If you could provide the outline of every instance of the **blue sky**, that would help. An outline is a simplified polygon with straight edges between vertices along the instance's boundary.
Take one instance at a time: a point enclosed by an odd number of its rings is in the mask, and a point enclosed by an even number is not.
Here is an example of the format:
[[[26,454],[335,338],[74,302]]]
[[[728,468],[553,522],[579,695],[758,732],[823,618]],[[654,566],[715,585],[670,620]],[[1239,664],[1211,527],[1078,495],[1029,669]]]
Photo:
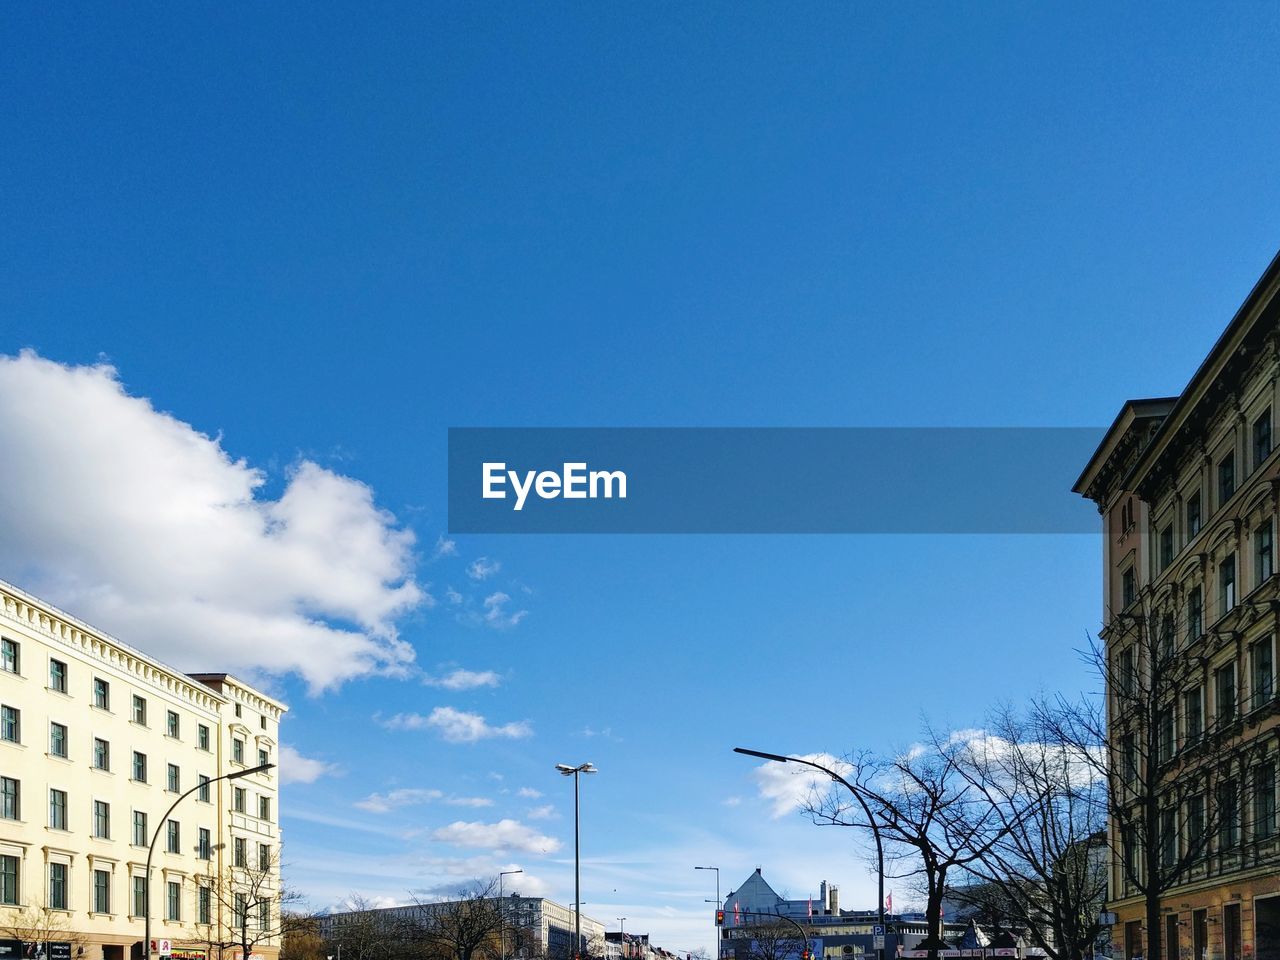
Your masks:
[[[318,535],[286,545],[259,596],[261,623],[301,646],[276,657],[244,644],[224,650],[293,704],[284,737],[310,763],[282,806],[291,879],[323,907],[352,892],[392,899],[511,864],[528,870],[527,888],[572,900],[570,791],[552,764],[592,759],[602,772],[584,786],[584,910],[678,949],[709,944],[709,881],[694,864],[720,864],[726,892],[760,864],[775,887],[802,897],[826,877],[869,906],[873,887],[858,846],[778,811],[733,745],[808,753],[905,744],[925,713],[941,724],[973,726],[992,701],[1088,682],[1073,651],[1098,620],[1098,541],[1091,537],[461,537],[440,557],[448,426],[1106,425],[1125,398],[1178,391],[1277,248],[1280,65],[1275,7],[950,5],[329,5],[262,6],[8,7],[0,15],[0,314],[6,354],[38,353],[5,365],[10,399],[0,434],[51,472],[10,461],[22,474],[0,525],[0,575],[137,639],[127,611],[164,569],[166,596],[205,591],[200,572],[164,561],[162,524],[114,556],[130,516],[103,519],[141,480],[90,512],[72,473],[109,484],[127,461],[159,476],[176,506],[249,493],[248,515],[317,519]],[[370,603],[355,668],[317,683],[289,604],[345,624]],[[422,682],[457,669],[497,673],[497,684],[456,691]],[[345,515],[372,537],[367,552],[333,550]],[[166,657],[205,656],[208,636],[176,630]],[[442,708],[485,718],[482,729],[424,720]],[[211,525],[192,521],[192,554],[233,558],[201,544]],[[105,584],[118,602],[87,611],[80,601]],[[313,593],[341,581],[346,597],[326,607]],[[318,567],[286,584],[290,556]],[[39,425],[61,424],[75,443],[54,442]],[[499,568],[477,579],[467,569],[482,557]]]

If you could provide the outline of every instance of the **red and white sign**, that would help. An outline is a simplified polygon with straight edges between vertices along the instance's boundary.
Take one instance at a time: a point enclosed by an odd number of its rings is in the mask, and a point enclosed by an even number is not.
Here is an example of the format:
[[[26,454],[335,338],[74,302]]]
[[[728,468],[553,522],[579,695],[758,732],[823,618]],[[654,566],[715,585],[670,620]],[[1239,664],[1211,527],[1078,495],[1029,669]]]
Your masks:
[[[171,954],[171,941],[168,939],[154,939],[150,941],[150,951],[153,955],[168,956]]]

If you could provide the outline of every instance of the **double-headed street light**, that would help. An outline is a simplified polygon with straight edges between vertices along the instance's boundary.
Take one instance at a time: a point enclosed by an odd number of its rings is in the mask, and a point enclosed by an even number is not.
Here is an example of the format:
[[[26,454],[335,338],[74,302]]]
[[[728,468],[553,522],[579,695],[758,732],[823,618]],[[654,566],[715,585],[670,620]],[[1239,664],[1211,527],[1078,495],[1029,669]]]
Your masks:
[[[224,780],[234,780],[273,769],[276,765],[271,762],[253,767],[222,775],[200,783],[184,792],[172,803],[156,827],[149,847],[145,870],[144,925],[144,947],[143,954],[144,960],[151,960],[151,915],[150,911],[151,875],[151,866],[155,847],[161,832],[175,808],[188,796],[212,783]]]
[[[519,869],[506,871],[500,871],[498,875],[499,895],[500,939],[500,960],[506,960],[505,949],[505,901],[503,897],[503,876],[521,874],[525,871]]]
[[[714,871],[716,876],[716,910],[721,910],[719,866],[695,866],[694,870],[703,870]],[[713,932],[715,935],[717,950],[717,958],[720,954],[720,937],[718,927],[715,923],[715,916],[713,913]]]
[[[818,763],[805,759],[769,753],[738,747],[733,752],[775,762],[800,764],[819,770],[847,788],[863,809],[876,844],[878,871],[878,923],[883,935],[885,931],[884,882],[885,875],[883,846],[877,823],[861,790],[838,773]],[[885,951],[883,946],[877,949],[878,960],[884,960]]]
[[[592,763],[588,762],[575,766],[557,763],[555,769],[565,776],[573,776],[575,785],[574,789],[575,871],[574,956],[576,960],[580,957],[581,949],[580,918],[580,860],[579,775],[599,772]]]

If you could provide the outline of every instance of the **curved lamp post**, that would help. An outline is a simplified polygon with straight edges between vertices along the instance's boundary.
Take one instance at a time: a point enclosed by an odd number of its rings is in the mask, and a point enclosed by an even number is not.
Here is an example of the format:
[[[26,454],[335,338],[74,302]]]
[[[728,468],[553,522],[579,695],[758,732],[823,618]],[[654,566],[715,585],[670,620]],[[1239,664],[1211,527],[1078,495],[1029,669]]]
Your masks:
[[[723,905],[720,900],[720,878],[718,866],[695,866],[694,870],[703,870],[714,871],[716,876],[716,910],[720,910]],[[717,949],[717,959],[720,955],[720,939],[719,928],[715,924],[713,915],[713,932],[715,937]]]
[[[500,871],[498,876],[499,892],[500,945],[500,960],[506,960],[505,947],[505,901],[503,897],[503,877],[510,875],[522,874],[524,869],[517,869],[508,871]]]
[[[579,795],[579,774],[591,774],[599,772],[590,761],[576,766],[557,763],[555,769],[565,776],[573,776],[575,785],[574,790],[575,830],[575,875],[574,950],[573,955],[576,960],[581,957],[580,910],[581,905],[580,896]]]
[[[276,764],[268,763],[215,777],[197,784],[181,794],[170,806],[161,819],[155,830],[149,847],[145,870],[144,923],[144,943],[143,960],[151,960],[151,919],[150,904],[151,882],[151,867],[155,847],[161,832],[175,808],[187,797],[209,784],[224,780],[234,780],[272,769]]]
[[[776,762],[801,764],[819,770],[847,788],[863,809],[875,840],[878,869],[878,924],[885,931],[884,888],[884,857],[882,839],[875,819],[861,790],[835,771],[810,760],[774,754],[737,747],[733,752]],[[879,960],[884,960],[884,949],[882,946],[877,952]]]

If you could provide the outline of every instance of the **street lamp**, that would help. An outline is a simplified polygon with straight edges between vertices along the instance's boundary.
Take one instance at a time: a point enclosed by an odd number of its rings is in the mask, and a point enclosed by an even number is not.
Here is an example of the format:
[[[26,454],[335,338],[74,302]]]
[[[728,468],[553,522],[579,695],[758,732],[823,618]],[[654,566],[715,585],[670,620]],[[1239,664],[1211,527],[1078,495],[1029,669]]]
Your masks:
[[[876,844],[878,871],[878,923],[883,935],[885,927],[884,892],[884,858],[882,840],[876,821],[861,790],[835,771],[810,760],[768,753],[737,747],[733,752],[781,763],[796,763],[816,769],[830,776],[832,780],[840,783],[849,790],[863,809]],[[878,960],[884,960],[884,946],[877,950]]]
[[[579,959],[581,948],[580,919],[580,853],[579,778],[580,774],[592,774],[599,771],[589,762],[574,766],[563,764],[556,764],[555,769],[565,776],[573,776],[575,785],[574,789],[575,833],[575,870],[574,957]]]
[[[181,794],[171,805],[159,822],[154,833],[149,847],[145,870],[144,925],[144,960],[151,960],[151,921],[150,904],[151,882],[151,867],[155,845],[159,838],[161,830],[167,822],[170,815],[182,800],[209,784],[224,780],[233,780],[270,770],[277,765],[271,763],[267,763],[216,777],[197,784]]]
[[[695,866],[694,870],[707,870],[714,871],[716,875],[716,910],[721,909],[720,890],[720,883],[719,870],[718,866]],[[715,916],[713,913],[713,933],[716,939],[717,953],[718,958],[720,954],[719,933],[715,921]]]
[[[498,876],[499,890],[500,926],[500,960],[506,960],[505,955],[505,901],[503,898],[503,882],[502,878],[507,875],[513,875],[525,872],[521,869],[516,869],[507,871],[500,871]]]

